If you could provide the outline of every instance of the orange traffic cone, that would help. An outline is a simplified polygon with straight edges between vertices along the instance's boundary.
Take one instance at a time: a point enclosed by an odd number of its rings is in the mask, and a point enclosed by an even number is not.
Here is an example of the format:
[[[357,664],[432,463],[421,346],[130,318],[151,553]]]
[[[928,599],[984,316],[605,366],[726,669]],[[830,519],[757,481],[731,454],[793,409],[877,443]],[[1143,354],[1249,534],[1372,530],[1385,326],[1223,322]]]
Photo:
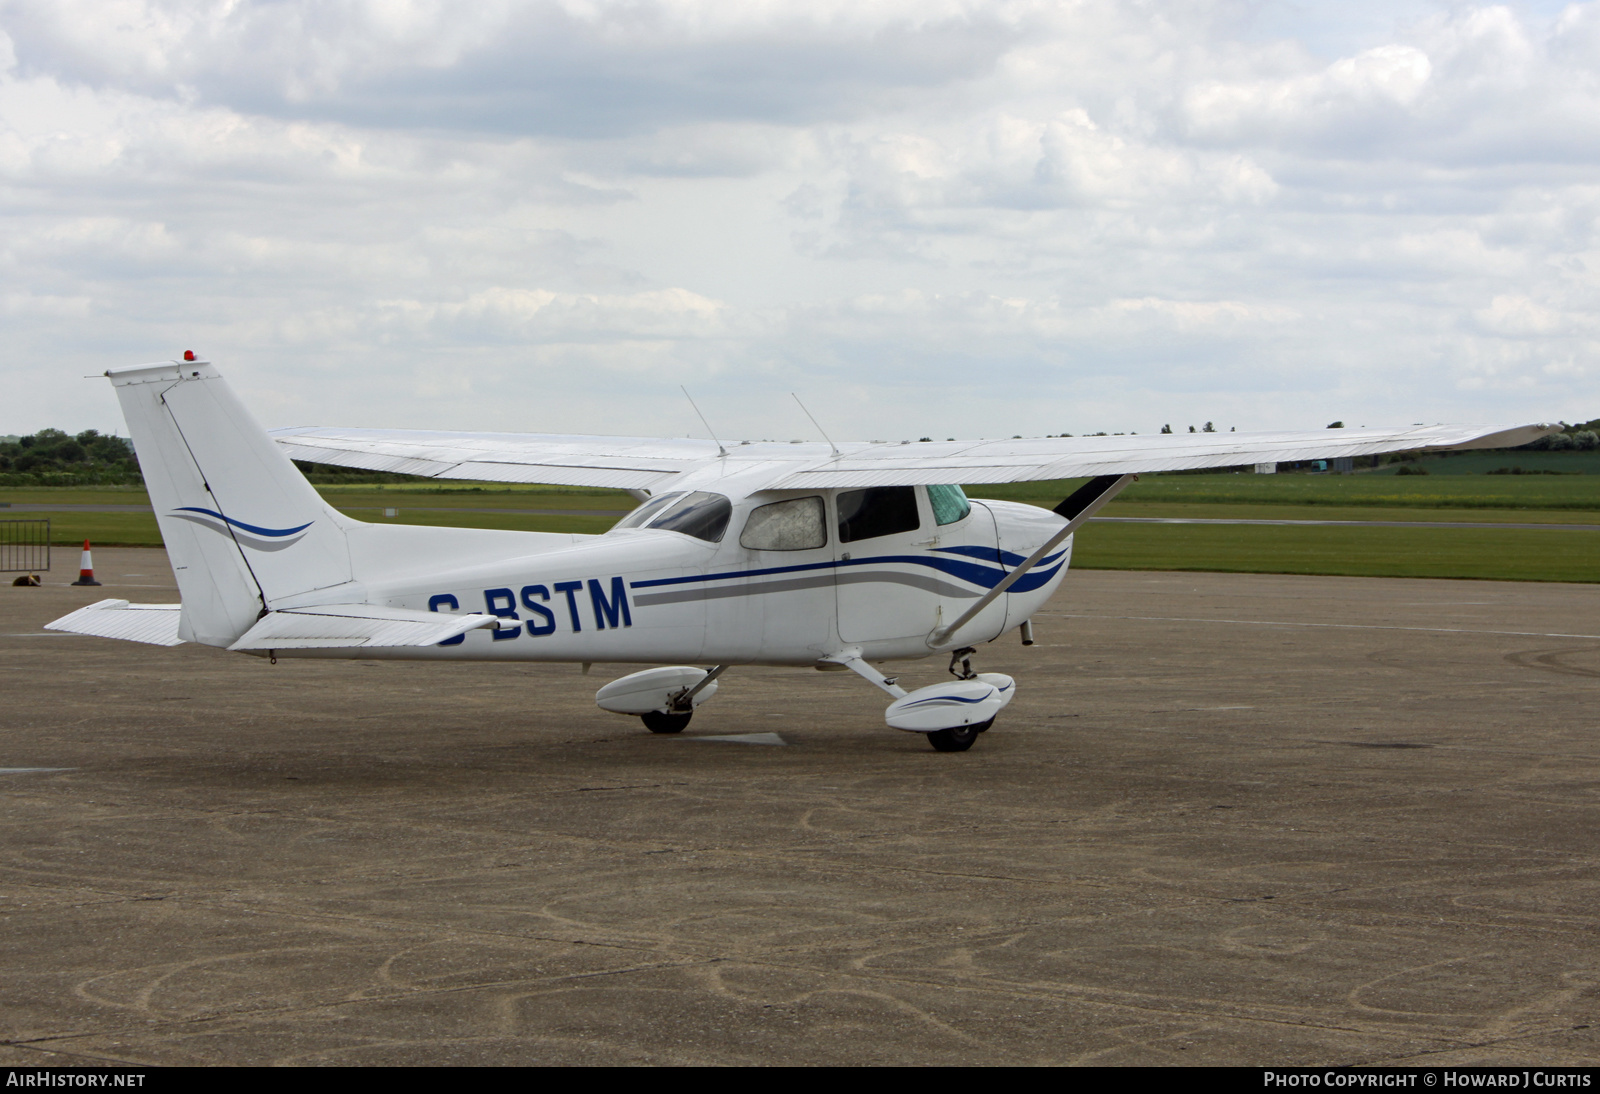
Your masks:
[[[92,559],[89,540],[85,539],[81,558],[79,579],[71,584],[77,586],[98,586],[102,584],[94,578]]]

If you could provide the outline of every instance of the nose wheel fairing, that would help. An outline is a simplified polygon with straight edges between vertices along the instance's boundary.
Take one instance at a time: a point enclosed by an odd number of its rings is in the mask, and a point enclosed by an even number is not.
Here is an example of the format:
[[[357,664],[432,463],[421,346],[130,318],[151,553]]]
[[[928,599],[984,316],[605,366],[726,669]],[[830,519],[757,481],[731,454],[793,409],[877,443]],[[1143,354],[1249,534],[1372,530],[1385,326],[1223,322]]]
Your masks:
[[[933,748],[940,751],[965,751],[1016,695],[1015,680],[1004,674],[970,672],[971,649],[958,651],[952,656],[952,672],[958,676],[954,681],[931,685],[909,692],[861,658],[860,648],[851,648],[821,659],[821,663],[843,665],[894,698],[884,714],[889,727],[927,735]]]

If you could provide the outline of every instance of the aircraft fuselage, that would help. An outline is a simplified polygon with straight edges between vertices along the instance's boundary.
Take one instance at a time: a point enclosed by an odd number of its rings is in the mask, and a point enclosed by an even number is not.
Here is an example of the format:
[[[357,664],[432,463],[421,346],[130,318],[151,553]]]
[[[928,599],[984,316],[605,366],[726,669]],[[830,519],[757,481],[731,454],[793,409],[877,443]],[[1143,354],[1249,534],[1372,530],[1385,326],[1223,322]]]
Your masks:
[[[1048,600],[1067,570],[1071,540],[946,641],[930,646],[930,634],[956,617],[1065,523],[1047,510],[1015,503],[976,500],[961,519],[938,524],[925,489],[915,488],[917,527],[843,542],[837,491],[764,491],[731,500],[731,513],[720,543],[657,527],[622,528],[595,537],[527,533],[532,551],[473,564],[435,573],[427,567],[366,588],[371,603],[436,612],[480,612],[500,617],[497,629],[471,631],[438,646],[352,650],[279,650],[277,656],[514,661],[683,662],[809,664],[846,646],[859,647],[870,660],[916,659],[940,650],[986,642],[1024,621]],[[763,506],[818,498],[825,508],[827,536],[820,546],[778,550],[747,547],[750,515]],[[411,528],[366,526],[402,541]]]

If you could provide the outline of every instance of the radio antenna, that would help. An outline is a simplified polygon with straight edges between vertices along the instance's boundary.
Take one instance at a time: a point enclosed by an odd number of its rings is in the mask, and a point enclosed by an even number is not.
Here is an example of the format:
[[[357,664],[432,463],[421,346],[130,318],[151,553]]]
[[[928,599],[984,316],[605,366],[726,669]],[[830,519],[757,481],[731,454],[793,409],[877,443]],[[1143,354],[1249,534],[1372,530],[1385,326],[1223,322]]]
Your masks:
[[[791,396],[822,435],[829,445],[835,458],[841,456],[840,452],[814,417],[804,405],[799,398],[797,394],[791,392]]]
[[[711,436],[714,442],[718,444],[719,452],[719,457],[727,457],[727,451],[716,435],[688,392],[685,386],[680,385],[680,389],[695,411]]]

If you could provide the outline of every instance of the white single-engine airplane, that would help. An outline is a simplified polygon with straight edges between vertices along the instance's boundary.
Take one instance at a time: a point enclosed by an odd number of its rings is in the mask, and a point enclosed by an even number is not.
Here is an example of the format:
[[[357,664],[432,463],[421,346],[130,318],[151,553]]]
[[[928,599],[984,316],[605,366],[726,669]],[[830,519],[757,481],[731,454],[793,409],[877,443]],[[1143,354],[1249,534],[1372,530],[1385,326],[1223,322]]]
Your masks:
[[[729,665],[760,664],[850,669],[890,695],[888,726],[925,735],[939,751],[965,751],[1016,694],[1010,676],[971,671],[974,648],[1014,628],[1031,644],[1030,617],[1048,601],[1068,570],[1074,530],[1142,472],[1423,450],[1511,447],[1550,433],[1546,426],[1113,436],[940,443],[742,443],[727,449],[714,440],[313,428],[264,431],[209,362],[186,360],[110,370],[179,587],[181,605],[145,605],[105,599],[47,625],[52,629],[165,645],[189,641],[270,657],[640,663],[654,666],[601,687],[595,700],[605,710],[637,716],[655,733],[681,732]],[[290,459],[435,477],[625,489],[643,503],[602,536],[368,524],[330,508]],[[1018,503],[969,500],[957,484],[1079,478],[1091,480],[1052,511]],[[906,692],[873,664],[922,658],[948,652],[954,680]]]

